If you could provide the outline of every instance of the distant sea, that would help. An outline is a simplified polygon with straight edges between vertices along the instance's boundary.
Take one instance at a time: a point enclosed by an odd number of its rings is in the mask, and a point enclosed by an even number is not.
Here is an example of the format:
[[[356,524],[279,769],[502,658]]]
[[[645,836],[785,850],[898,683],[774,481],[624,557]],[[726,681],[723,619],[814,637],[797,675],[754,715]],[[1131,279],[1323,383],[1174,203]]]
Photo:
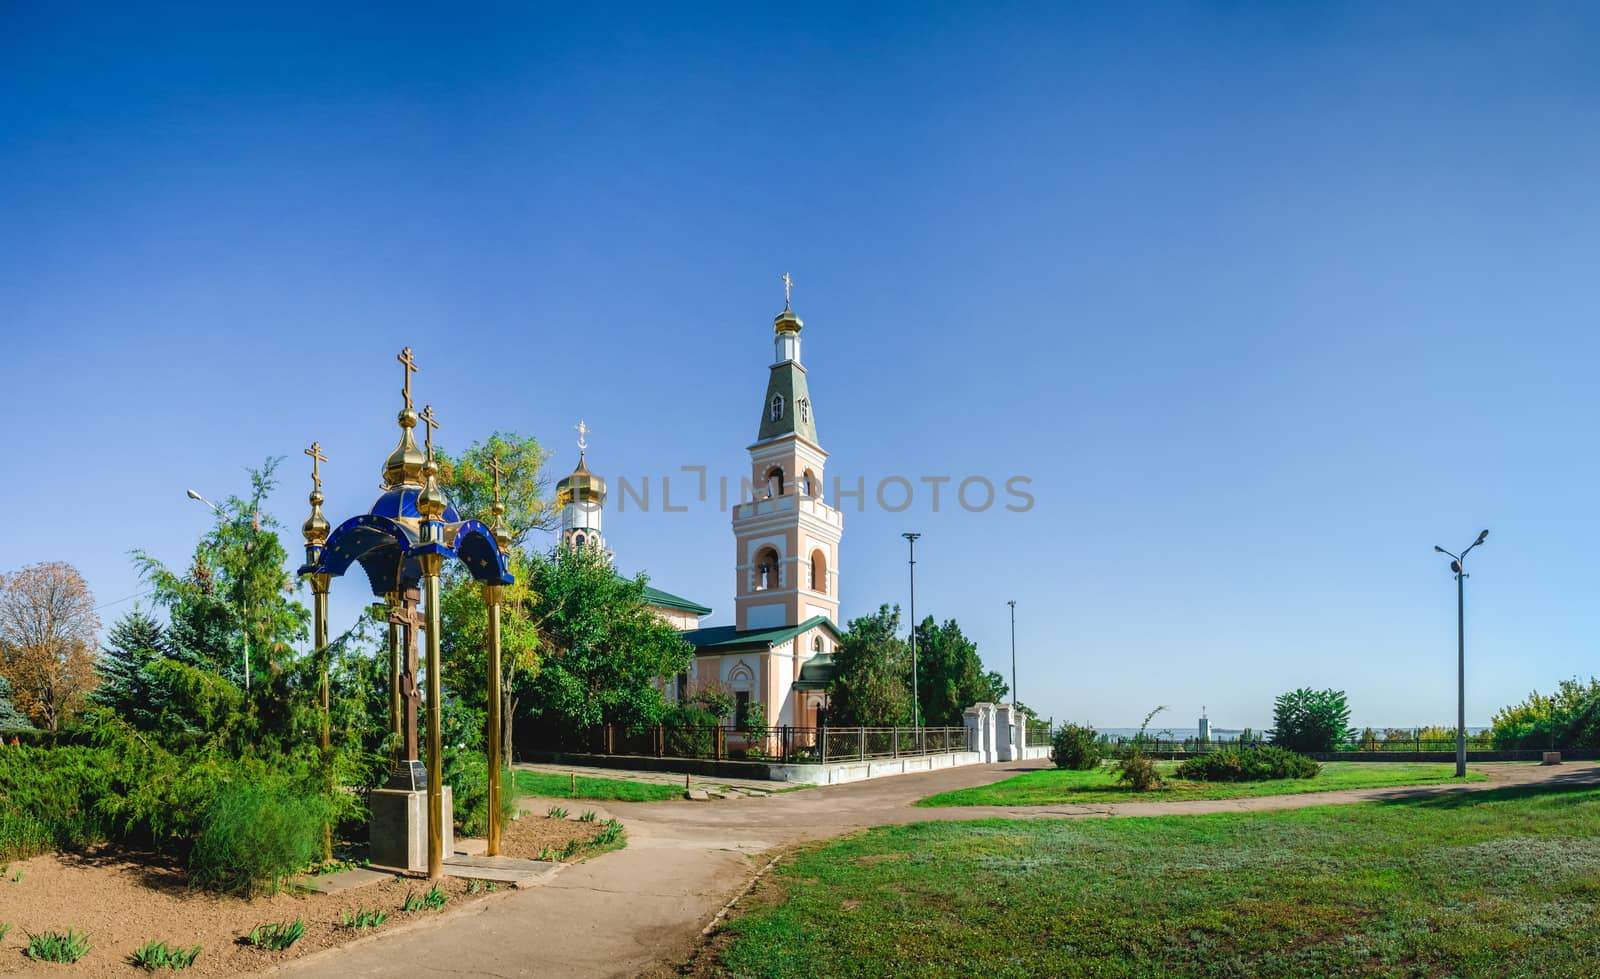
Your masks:
[[[1163,740],[1179,740],[1198,737],[1198,727],[1158,727],[1153,724],[1145,731],[1151,738],[1159,737]],[[1131,738],[1139,733],[1139,729],[1130,727],[1097,727],[1096,732],[1113,737]],[[1210,732],[1213,739],[1229,739],[1239,737],[1242,729],[1213,727]],[[1269,724],[1252,730],[1265,741],[1265,732],[1271,728]],[[1475,734],[1490,730],[1486,727],[1467,726],[1468,734]],[[1381,735],[1387,728],[1374,725],[1374,729]],[[1413,730],[1415,726],[1407,726],[1404,730]],[[1355,725],[1358,731],[1362,729],[1362,725]]]

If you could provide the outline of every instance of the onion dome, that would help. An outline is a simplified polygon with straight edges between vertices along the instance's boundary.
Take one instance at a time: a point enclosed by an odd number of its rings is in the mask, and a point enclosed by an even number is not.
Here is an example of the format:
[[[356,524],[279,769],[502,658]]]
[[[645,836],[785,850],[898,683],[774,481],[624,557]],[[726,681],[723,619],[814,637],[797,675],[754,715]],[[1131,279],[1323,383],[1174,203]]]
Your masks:
[[[798,334],[803,329],[803,322],[788,306],[774,318],[774,330],[775,334],[790,333]]]
[[[324,497],[319,488],[311,493],[309,499],[312,506],[311,514],[302,527],[304,537],[307,545],[319,546],[326,543],[331,528],[321,509]]]
[[[422,486],[427,457],[415,442],[413,431],[418,422],[418,414],[409,405],[399,413],[397,420],[402,430],[400,442],[384,463],[383,477],[385,489],[403,485]]]
[[[419,501],[424,492],[424,487],[420,485],[396,487],[385,491],[371,507],[370,513],[375,516],[380,516],[395,520],[422,520],[422,514],[419,508]],[[453,505],[447,501],[439,520],[447,524],[460,522],[461,518]]]
[[[439,468],[435,460],[429,459],[424,468],[425,481],[423,490],[416,499],[416,508],[424,519],[440,520],[446,512],[453,512],[448,500],[438,484],[437,479]]]
[[[497,498],[491,506],[492,519],[491,528],[497,546],[502,553],[509,553],[511,537],[504,520],[506,509],[505,504]]]
[[[580,461],[573,473],[559,481],[556,488],[558,506],[564,507],[574,502],[589,503],[603,506],[607,492],[605,480],[590,472],[585,465],[584,453],[580,452]]]

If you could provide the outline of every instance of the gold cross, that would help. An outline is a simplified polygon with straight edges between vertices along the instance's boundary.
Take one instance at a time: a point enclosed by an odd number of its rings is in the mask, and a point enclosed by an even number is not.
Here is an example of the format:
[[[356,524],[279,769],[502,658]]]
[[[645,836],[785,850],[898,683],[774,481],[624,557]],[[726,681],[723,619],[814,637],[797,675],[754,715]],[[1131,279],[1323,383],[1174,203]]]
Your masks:
[[[426,405],[419,417],[427,427],[425,438],[425,446],[426,456],[429,461],[433,460],[432,438],[433,430],[439,426],[431,405]]]
[[[320,490],[321,486],[319,464],[323,461],[329,461],[328,457],[321,454],[320,443],[314,441],[311,447],[303,451],[313,459],[313,469],[312,476],[315,489]]]
[[[503,472],[503,467],[497,455],[492,457],[486,465],[493,475],[494,481],[494,502],[500,502],[500,483]]]
[[[397,360],[403,364],[405,372],[404,376],[403,397],[406,410],[412,410],[413,406],[410,390],[411,374],[419,369],[413,360],[411,348],[407,345],[397,357]]]
[[[790,296],[793,283],[792,279],[789,273],[785,272],[781,277],[785,285],[785,311],[790,310]]]
[[[586,451],[587,446],[586,435],[592,430],[580,418],[580,422],[575,426],[575,430],[580,434],[577,442],[580,452]]]

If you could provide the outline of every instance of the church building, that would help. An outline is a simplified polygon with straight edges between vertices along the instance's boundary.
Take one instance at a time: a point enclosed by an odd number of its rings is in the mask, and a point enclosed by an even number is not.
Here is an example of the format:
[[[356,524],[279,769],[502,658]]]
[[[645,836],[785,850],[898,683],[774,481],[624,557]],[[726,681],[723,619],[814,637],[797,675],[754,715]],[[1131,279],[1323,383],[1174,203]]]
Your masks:
[[[687,674],[669,687],[669,696],[681,697],[701,686],[719,686],[735,698],[736,714],[727,720],[741,725],[758,704],[768,726],[820,726],[824,718],[826,688],[832,676],[832,654],[839,639],[839,546],[842,535],[842,513],[824,502],[823,477],[827,454],[820,446],[806,372],[800,357],[802,322],[789,306],[787,274],[785,308],[774,320],[775,361],[770,367],[755,443],[749,446],[752,499],[740,502],[731,513],[735,548],[735,623],[701,628],[699,621],[711,608],[651,587],[645,597],[657,614],[681,631],[697,652]],[[580,422],[580,459],[577,469],[557,485],[563,547],[594,549],[611,556],[601,527],[606,483],[585,467],[586,429]]]
[[[815,726],[821,723],[833,651],[838,641],[839,546],[842,535],[842,513],[824,502],[823,477],[827,454],[819,444],[814,409],[800,352],[803,323],[790,307],[786,292],[785,308],[774,320],[775,361],[770,368],[756,440],[749,448],[754,499],[737,504],[731,517],[735,544],[735,624],[691,630],[684,635],[697,649],[690,683],[719,683],[733,694],[743,714],[751,703],[763,705],[767,725]]]

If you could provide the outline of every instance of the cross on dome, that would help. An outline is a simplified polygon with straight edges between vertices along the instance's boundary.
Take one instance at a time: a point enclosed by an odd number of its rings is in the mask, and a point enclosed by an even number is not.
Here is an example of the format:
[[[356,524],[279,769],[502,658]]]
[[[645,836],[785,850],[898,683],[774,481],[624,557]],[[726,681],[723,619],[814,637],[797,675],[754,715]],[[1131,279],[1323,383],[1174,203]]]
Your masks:
[[[402,392],[406,411],[413,410],[410,388],[411,375],[419,370],[412,356],[412,349],[407,345],[396,358],[404,367],[404,383]]]
[[[314,488],[320,490],[321,486],[319,464],[323,461],[330,461],[326,456],[321,454],[320,443],[314,441],[310,448],[306,449],[304,453],[312,458],[313,464],[312,478],[314,482]]]

